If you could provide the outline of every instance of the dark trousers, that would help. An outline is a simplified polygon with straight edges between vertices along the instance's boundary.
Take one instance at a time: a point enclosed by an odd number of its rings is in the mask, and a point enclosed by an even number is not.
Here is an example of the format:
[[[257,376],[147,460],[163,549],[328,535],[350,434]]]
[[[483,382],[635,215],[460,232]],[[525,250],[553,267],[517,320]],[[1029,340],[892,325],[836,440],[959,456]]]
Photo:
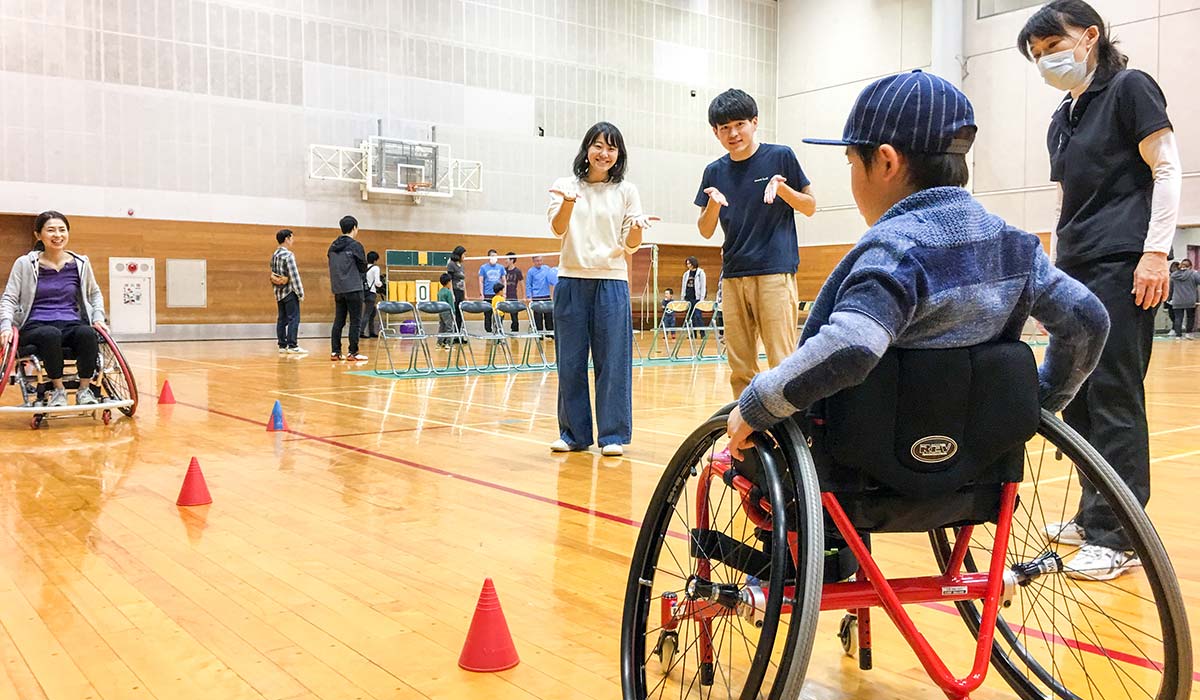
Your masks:
[[[1177,335],[1181,335],[1184,333],[1193,333],[1195,329],[1196,306],[1173,309],[1172,318],[1173,331]]]
[[[580,449],[593,444],[592,404],[590,397],[588,362],[590,353],[594,368],[596,426],[599,446],[630,444],[632,431],[632,322],[628,282],[623,280],[560,278],[555,294],[555,313],[558,387],[558,417],[561,439],[574,449]]]
[[[298,347],[298,330],[300,319],[300,302],[296,294],[291,292],[281,300],[277,300],[277,342],[279,348],[293,348]]]
[[[520,313],[513,313],[510,317],[510,329],[513,334],[519,332],[519,321]],[[508,300],[506,296],[506,300],[511,301],[520,301],[515,299],[509,299]]]
[[[465,289],[453,288],[454,301],[453,311],[457,325],[457,327],[460,331],[465,328],[460,305],[465,299]]]
[[[1136,306],[1131,292],[1138,255],[1123,255],[1105,258],[1072,268],[1063,268],[1066,273],[1084,284],[1100,299],[1110,315],[1110,331],[1098,365],[1063,414],[1064,420],[1083,436],[1109,462],[1144,508],[1150,498],[1150,469],[1144,379],[1150,361],[1156,309],[1145,310]],[[1128,541],[1113,513],[1091,484],[1084,482],[1076,522],[1084,529],[1088,543],[1120,550],[1128,549]]]
[[[542,331],[554,332],[554,323],[553,312],[533,312],[532,316],[537,329]],[[530,301],[547,301],[552,298],[548,296],[541,296],[537,297],[533,297]]]
[[[363,306],[363,291],[335,294],[335,314],[331,334],[331,352],[341,354],[341,337],[348,315],[349,317],[349,354],[357,354],[361,323],[361,314]]]
[[[64,371],[64,346],[73,349],[78,377],[91,379],[95,375],[98,364],[98,335],[92,327],[76,321],[61,321],[43,322],[33,321],[27,323],[20,331],[20,345],[35,345],[35,353],[43,365],[49,379],[62,379]]]
[[[376,320],[377,314],[376,300],[378,295],[373,292],[364,292],[363,309],[363,320],[361,328],[361,335],[365,337],[375,337],[377,333],[374,325]]]

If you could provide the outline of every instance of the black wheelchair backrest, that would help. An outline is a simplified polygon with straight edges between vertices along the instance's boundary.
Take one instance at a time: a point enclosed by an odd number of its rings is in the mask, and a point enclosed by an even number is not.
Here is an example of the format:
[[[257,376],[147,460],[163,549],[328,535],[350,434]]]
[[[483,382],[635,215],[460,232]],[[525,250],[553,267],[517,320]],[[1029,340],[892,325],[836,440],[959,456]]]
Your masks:
[[[839,392],[816,407],[814,414],[814,456],[820,468],[823,490],[859,489],[865,475],[904,495],[923,500],[948,494],[974,482],[1020,481],[1023,475],[1024,445],[1035,433],[1040,422],[1037,369],[1031,349],[1025,343],[1005,342],[954,349],[924,350],[890,349],[862,384]]]

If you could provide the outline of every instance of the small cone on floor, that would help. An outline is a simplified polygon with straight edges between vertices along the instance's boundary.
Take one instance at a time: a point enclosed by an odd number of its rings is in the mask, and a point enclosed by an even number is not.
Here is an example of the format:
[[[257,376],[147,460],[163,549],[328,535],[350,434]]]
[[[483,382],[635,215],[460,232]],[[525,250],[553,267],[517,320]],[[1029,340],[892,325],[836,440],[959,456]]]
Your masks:
[[[204,505],[212,503],[212,499],[198,461],[196,457],[192,457],[177,501],[177,506],[193,506]]]
[[[459,666],[466,670],[476,672],[494,672],[501,671],[517,666],[519,659],[491,578],[487,578],[484,582],[474,615],[459,660]]]
[[[270,432],[281,431],[287,431],[288,429],[283,413],[280,402],[276,400],[267,424],[266,430]]]
[[[162,388],[159,395],[158,404],[163,405],[176,403],[176,401],[168,380],[164,380]]]

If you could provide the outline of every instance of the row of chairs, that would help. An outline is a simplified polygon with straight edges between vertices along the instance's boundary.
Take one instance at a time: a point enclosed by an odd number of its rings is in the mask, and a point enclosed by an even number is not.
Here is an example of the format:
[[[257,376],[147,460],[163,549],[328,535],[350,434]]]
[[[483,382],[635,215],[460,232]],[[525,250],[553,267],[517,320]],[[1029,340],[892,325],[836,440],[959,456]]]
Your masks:
[[[553,338],[553,331],[538,326],[537,318],[553,314],[553,302],[548,300],[526,302],[509,300],[497,303],[491,331],[473,332],[459,325],[450,304],[438,301],[382,301],[376,306],[381,317],[387,319],[382,325],[379,336],[383,354],[376,354],[375,373],[405,375],[439,375],[475,372],[506,372],[514,370],[545,370],[554,368],[554,364],[547,359],[545,341]],[[458,304],[464,320],[469,317],[484,317],[494,312],[489,301],[467,300]],[[425,322],[438,322],[442,314],[449,314],[451,329],[431,333],[426,331]],[[436,361],[430,346],[430,340],[448,348],[445,362]],[[523,314],[528,320],[528,331],[513,330],[507,326],[515,318],[519,321]],[[486,352],[483,364],[477,360],[471,341],[483,342]],[[409,341],[407,364],[402,366],[396,362],[403,354],[401,347],[392,347],[401,341]],[[514,340],[521,342],[519,363],[513,353],[510,344]],[[387,369],[380,369],[381,358],[386,358]]]
[[[723,326],[720,305],[713,301],[698,301],[694,306],[689,301],[673,301],[668,303],[665,310],[684,320],[681,325],[665,326],[665,317],[655,329],[648,354],[649,359],[664,359],[683,362],[705,359],[724,359],[726,355]],[[664,355],[658,355],[660,338]],[[684,355],[683,348],[686,342],[689,351]],[[713,347],[711,354],[708,349],[711,340]],[[703,322],[706,315],[709,321]]]

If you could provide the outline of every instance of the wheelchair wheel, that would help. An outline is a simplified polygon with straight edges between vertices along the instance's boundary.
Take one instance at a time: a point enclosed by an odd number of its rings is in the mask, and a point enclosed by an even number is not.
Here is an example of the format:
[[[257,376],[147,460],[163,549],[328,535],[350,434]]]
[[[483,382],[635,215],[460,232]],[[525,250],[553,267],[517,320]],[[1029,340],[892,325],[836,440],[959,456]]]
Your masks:
[[[110,335],[105,331],[97,329],[101,342],[99,347],[100,361],[99,369],[101,386],[108,397],[117,400],[133,399],[133,405],[118,409],[129,418],[136,413],[139,398],[134,377],[125,359]]]
[[[0,349],[0,373],[0,395],[2,395],[5,389],[12,381],[13,374],[15,370],[17,358],[18,331],[14,328],[12,340]]]
[[[1185,700],[1192,689],[1191,641],[1180,588],[1166,551],[1142,508],[1108,463],[1074,431],[1054,415],[1043,411],[1038,435],[1026,445],[1026,472],[1013,518],[1006,572],[1013,595],[1011,606],[1001,609],[991,656],[993,667],[1024,700],[1092,698],[1143,698]],[[1062,569],[1080,547],[1047,542],[1045,526],[1070,519],[1076,511],[1083,479],[1092,484],[1122,525],[1142,565],[1116,578],[1104,581],[1071,579]],[[975,526],[963,568],[971,572],[987,568],[994,545],[994,525]],[[950,557],[956,532],[940,529],[931,533],[935,556],[943,568]],[[957,602],[958,611],[972,633],[978,635],[982,610],[980,601]]]
[[[690,435],[669,462],[647,510],[634,553],[626,592],[621,641],[623,697],[627,700],[724,696],[742,698],[794,699],[799,696],[815,634],[821,594],[823,524],[814,468],[798,428],[782,428],[769,436],[756,436],[759,471],[749,502],[759,497],[770,504],[770,529],[754,526],[730,477],[705,479],[707,466],[725,429],[727,414],[717,414]]]

